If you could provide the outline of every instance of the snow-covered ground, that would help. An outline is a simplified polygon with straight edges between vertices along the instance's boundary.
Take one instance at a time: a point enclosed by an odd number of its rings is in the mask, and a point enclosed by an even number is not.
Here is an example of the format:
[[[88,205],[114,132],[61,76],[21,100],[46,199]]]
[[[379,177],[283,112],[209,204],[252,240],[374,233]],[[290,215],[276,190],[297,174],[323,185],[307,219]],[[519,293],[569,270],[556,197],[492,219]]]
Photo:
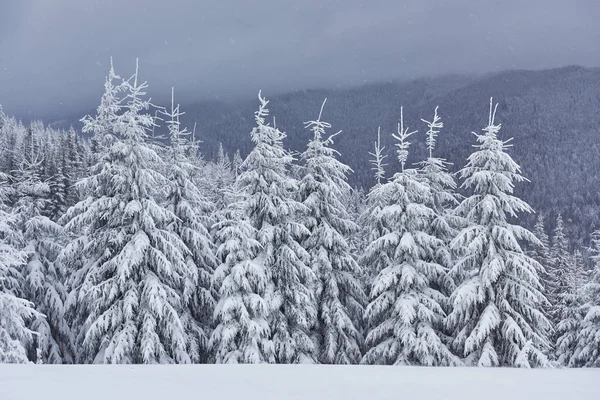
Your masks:
[[[71,366],[0,365],[0,400],[40,399],[47,400],[161,400],[200,399],[273,400],[296,399],[325,400],[373,399],[408,400],[521,400],[573,400],[600,399],[600,369],[574,370],[539,370],[464,368],[431,368],[344,366],[275,366],[223,365],[179,366]]]

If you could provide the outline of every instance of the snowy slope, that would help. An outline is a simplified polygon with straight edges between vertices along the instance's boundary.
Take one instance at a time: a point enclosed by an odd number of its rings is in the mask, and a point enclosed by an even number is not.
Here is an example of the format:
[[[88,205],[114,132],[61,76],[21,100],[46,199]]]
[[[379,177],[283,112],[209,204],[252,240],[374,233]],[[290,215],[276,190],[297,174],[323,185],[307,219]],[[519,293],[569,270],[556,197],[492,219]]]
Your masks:
[[[289,399],[336,400],[360,399],[427,400],[518,400],[522,399],[573,400],[600,399],[600,369],[574,370],[539,370],[460,368],[433,368],[342,366],[287,366],[211,365],[179,366],[72,366],[0,365],[0,400],[40,399],[49,400],[116,400],[120,399],[165,400],[194,399],[280,400]]]

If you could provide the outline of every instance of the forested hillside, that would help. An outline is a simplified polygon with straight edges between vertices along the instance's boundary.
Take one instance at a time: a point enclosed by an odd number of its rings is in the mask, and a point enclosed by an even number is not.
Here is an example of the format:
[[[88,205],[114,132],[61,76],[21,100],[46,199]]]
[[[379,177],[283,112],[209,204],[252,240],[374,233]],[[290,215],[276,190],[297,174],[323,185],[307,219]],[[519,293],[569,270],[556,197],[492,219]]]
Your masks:
[[[374,183],[368,161],[379,125],[382,131],[382,142],[390,152],[392,148],[391,133],[395,132],[400,106],[404,107],[406,121],[422,131],[421,118],[426,118],[434,107],[439,105],[439,114],[444,118],[447,135],[440,139],[440,154],[454,165],[449,168],[455,172],[464,164],[471,149],[463,143],[471,138],[471,132],[485,116],[485,99],[494,96],[499,102],[498,116],[503,119],[503,133],[515,139],[514,157],[520,164],[530,182],[517,188],[517,193],[525,198],[535,209],[554,221],[559,213],[563,215],[572,247],[588,246],[588,236],[600,222],[600,194],[592,188],[600,186],[600,157],[597,157],[600,133],[600,70],[574,66],[540,71],[510,71],[477,77],[452,75],[408,81],[371,84],[349,89],[312,89],[271,96],[277,125],[288,134],[284,145],[295,151],[301,151],[309,137],[301,124],[310,117],[316,105],[328,98],[328,119],[345,133],[336,140],[341,159],[353,169],[348,181],[352,186],[366,190]],[[187,104],[187,112],[182,118],[182,124],[191,130],[195,125],[204,156],[209,159],[216,159],[220,143],[231,156],[238,149],[243,156],[250,151],[252,144],[247,134],[254,122],[251,116],[255,106],[253,100],[230,103],[205,101]],[[422,142],[416,140],[408,162],[416,162],[424,157],[425,148]],[[64,128],[80,126],[78,115],[62,119],[50,125]],[[533,227],[535,216],[524,217],[526,226]],[[388,174],[392,174],[398,166],[392,159]]]
[[[453,163],[452,170],[457,171],[465,162],[472,149],[467,143],[472,139],[471,133],[485,118],[487,99],[492,96],[499,101],[498,117],[502,120],[503,134],[514,139],[513,155],[531,182],[517,187],[517,193],[529,202],[535,210],[549,216],[551,221],[561,212],[574,247],[586,243],[591,231],[600,224],[600,193],[594,189],[600,186],[600,70],[580,67],[567,67],[542,71],[512,71],[475,78],[455,76],[376,84],[349,89],[327,90],[308,90],[272,96],[272,110],[278,126],[288,134],[284,145],[299,152],[303,149],[309,137],[302,124],[311,117],[317,104],[328,98],[327,116],[334,126],[344,132],[335,141],[342,158],[353,170],[348,179],[353,186],[367,188],[374,183],[368,161],[377,130],[381,126],[383,143],[391,155],[393,145],[391,135],[396,130],[400,107],[404,107],[406,122],[424,134],[421,118],[428,118],[434,108],[439,105],[439,114],[444,119],[445,135],[440,138],[439,151],[441,156]],[[216,158],[219,142],[231,154],[240,148],[242,155],[249,153],[252,144],[247,134],[254,122],[251,117],[255,105],[253,101],[230,104],[205,102],[187,107],[188,112],[181,122],[191,128],[196,122],[205,155]],[[416,139],[408,162],[417,162],[425,156],[424,142]],[[398,166],[392,159],[387,175],[396,171]],[[533,226],[534,216],[526,218],[527,226]]]

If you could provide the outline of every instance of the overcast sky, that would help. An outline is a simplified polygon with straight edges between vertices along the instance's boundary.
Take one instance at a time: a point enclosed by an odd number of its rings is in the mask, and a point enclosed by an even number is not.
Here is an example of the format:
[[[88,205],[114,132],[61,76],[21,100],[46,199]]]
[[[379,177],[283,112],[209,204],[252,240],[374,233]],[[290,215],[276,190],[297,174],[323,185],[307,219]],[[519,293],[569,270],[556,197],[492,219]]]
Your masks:
[[[53,112],[67,113],[98,102],[111,55],[118,74],[129,75],[134,71],[135,58],[139,56],[141,77],[149,82],[154,98],[168,93],[173,85],[182,99],[228,99],[254,96],[259,87],[268,92],[339,85],[357,85],[368,82],[452,73],[479,73],[515,68],[537,69],[569,65],[600,66],[600,0],[211,0],[0,0],[0,102],[9,113],[43,115]]]

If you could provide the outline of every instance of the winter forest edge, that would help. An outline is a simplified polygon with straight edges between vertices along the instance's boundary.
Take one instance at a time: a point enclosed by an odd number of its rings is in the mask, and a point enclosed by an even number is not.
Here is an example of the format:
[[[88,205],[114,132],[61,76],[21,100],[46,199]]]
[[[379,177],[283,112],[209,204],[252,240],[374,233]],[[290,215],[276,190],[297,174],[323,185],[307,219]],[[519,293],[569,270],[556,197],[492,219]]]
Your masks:
[[[174,98],[167,109],[155,106],[146,97],[146,83],[139,80],[137,70],[130,79],[122,79],[111,66],[97,114],[83,118],[83,134],[49,128],[36,121],[27,126],[0,111],[0,363],[297,363],[411,365],[423,366],[600,367],[600,230],[590,236],[591,250],[570,252],[560,214],[548,233],[541,213],[532,232],[519,224],[519,216],[535,211],[513,193],[514,186],[528,183],[509,151],[520,144],[503,137],[494,102],[490,100],[487,122],[473,133],[473,151],[467,161],[436,158],[436,138],[445,132],[437,107],[419,130],[405,126],[402,108],[397,131],[392,134],[400,170],[390,171],[379,131],[371,156],[376,183],[364,197],[346,182],[351,169],[339,161],[334,142],[339,133],[326,121],[327,103],[315,106],[315,120],[304,123],[312,138],[300,155],[285,149],[285,134],[268,111],[268,101],[259,93],[254,129],[250,133],[254,147],[245,159],[236,151],[231,160],[222,148],[216,161],[202,159],[202,143],[179,123],[182,112]],[[425,141],[429,157],[416,164],[407,163],[411,143]],[[456,175],[449,172],[448,162],[464,165]]]

